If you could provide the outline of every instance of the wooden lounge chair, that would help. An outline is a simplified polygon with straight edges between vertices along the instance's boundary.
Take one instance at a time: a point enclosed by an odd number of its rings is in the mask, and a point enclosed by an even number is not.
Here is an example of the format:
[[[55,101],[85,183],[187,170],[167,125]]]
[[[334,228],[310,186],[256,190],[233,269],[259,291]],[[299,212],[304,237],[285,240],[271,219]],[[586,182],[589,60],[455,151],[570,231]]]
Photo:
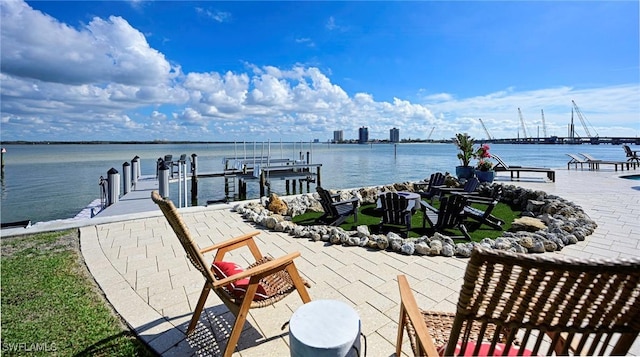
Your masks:
[[[596,170],[600,169],[600,165],[613,165],[616,172],[620,166],[622,172],[626,166],[629,170],[629,161],[618,161],[604,160],[600,160],[595,158],[589,154],[585,153],[580,153],[580,155],[584,157],[588,162],[591,169]]]
[[[550,181],[555,182],[555,171],[549,168],[537,167],[528,167],[507,165],[499,156],[493,154],[490,156],[498,162],[494,167],[494,171],[499,172],[510,172],[511,180],[515,179],[514,178],[514,173],[516,174],[516,178],[519,179],[520,177],[520,172],[537,172],[546,173],[547,177]]]
[[[589,160],[583,159],[573,154],[565,154],[570,157],[570,159],[567,163],[567,169],[569,170],[571,165],[573,164],[574,165],[576,170],[579,163],[581,167],[582,170],[584,164],[590,164]],[[590,170],[591,169],[591,165],[589,165]]]
[[[261,232],[253,232],[201,249],[197,245],[192,239],[187,227],[171,201],[163,198],[154,190],[151,194],[152,200],[158,205],[171,226],[193,265],[205,278],[204,286],[187,330],[187,336],[194,331],[210,291],[214,291],[236,318],[235,322],[224,352],[224,356],[231,356],[235,349],[250,309],[270,306],[284,298],[296,290],[305,304],[311,300],[305,286],[310,285],[301,278],[293,260],[301,255],[298,251],[275,259],[263,256],[253,238]],[[227,252],[243,247],[247,247],[256,261],[244,270],[229,262],[224,262],[224,257]],[[209,252],[216,252],[211,266],[205,261],[203,254]],[[290,318],[282,316],[284,320]]]
[[[413,208],[410,204],[412,202],[405,197],[400,195],[395,192],[389,192],[379,195],[381,205],[382,217],[379,226],[380,232],[387,225],[401,226],[403,230],[406,229],[406,235],[411,229],[411,223]]]
[[[445,180],[445,175],[439,171],[435,173],[431,174],[429,179],[427,188],[422,192],[420,193],[421,197],[432,201],[434,197],[438,196],[440,192],[439,188],[443,187]]]
[[[359,201],[357,197],[343,201],[335,201],[340,195],[333,195],[328,191],[319,186],[316,189],[320,197],[320,202],[325,213],[321,216],[318,220],[332,226],[337,226],[343,223],[349,215],[353,215],[355,223],[357,221],[358,205]]]
[[[440,208],[437,209],[422,200],[421,202],[423,213],[423,226],[426,226],[425,221],[428,221],[430,226],[433,231],[441,232],[450,229],[456,228],[461,231],[465,239],[472,240],[463,221],[464,217],[463,211],[465,206],[467,205],[467,198],[462,195],[450,195],[442,198],[440,202]]]
[[[396,351],[399,357],[405,329],[415,356],[490,355],[597,355],[625,355],[640,332],[640,260],[628,261],[582,260],[544,255],[519,254],[476,247],[468,263],[455,314],[420,310],[404,275],[398,276],[401,302]]]
[[[625,144],[623,146],[627,159],[628,162],[633,162],[636,164],[640,164],[640,156],[638,155],[638,151],[634,151],[629,147],[630,146]]]

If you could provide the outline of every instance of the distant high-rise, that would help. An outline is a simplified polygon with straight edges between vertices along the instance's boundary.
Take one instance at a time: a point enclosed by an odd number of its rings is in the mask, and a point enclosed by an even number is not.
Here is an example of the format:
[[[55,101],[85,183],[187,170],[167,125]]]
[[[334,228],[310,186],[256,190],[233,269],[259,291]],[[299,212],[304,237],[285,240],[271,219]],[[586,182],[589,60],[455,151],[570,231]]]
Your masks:
[[[360,144],[364,144],[368,142],[369,141],[368,132],[368,128],[366,127],[362,127],[360,128],[359,129],[359,137],[358,141]]]
[[[335,143],[339,143],[344,141],[343,132],[342,130],[335,130],[333,133],[333,142]]]
[[[390,142],[392,142],[396,143],[400,141],[399,133],[399,129],[395,128],[390,129]]]

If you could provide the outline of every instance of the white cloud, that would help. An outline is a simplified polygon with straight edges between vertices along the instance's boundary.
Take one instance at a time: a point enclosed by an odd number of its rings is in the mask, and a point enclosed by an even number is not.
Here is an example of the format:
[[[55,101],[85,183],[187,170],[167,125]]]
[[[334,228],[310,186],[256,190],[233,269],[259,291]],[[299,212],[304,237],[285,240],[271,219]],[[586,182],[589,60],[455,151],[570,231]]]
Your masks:
[[[232,17],[232,13],[216,10],[210,10],[198,7],[196,7],[196,12],[207,17],[212,19],[217,22],[222,23],[231,21]]]
[[[517,135],[520,125],[516,108],[521,108],[529,131],[534,133],[541,124],[540,109],[544,109],[550,135],[564,135],[571,111],[571,99],[575,100],[601,136],[640,136],[640,88],[636,85],[578,89],[563,87],[520,92],[513,88],[470,98],[457,98],[455,93],[426,94],[420,90],[421,102],[394,97],[392,101],[376,100],[371,93],[348,93],[330,78],[330,70],[298,64],[287,68],[246,63],[246,72],[195,72],[183,74],[179,65],[170,65],[162,53],[150,47],[143,34],[119,17],[95,18],[87,25],[77,29],[32,9],[24,2],[0,2],[2,15],[1,72],[1,117],[3,140],[49,140],[63,137],[68,140],[152,140],[158,138],[179,138],[183,140],[286,140],[291,141],[332,138],[332,130],[344,130],[346,138],[356,138],[359,126],[368,126],[371,138],[387,138],[390,127],[400,128],[402,138],[426,138],[433,127],[437,129],[432,138],[450,138],[456,132],[465,131],[478,138],[486,136],[477,118],[482,118],[494,137],[512,137]],[[336,29],[335,19],[330,18],[327,26]]]

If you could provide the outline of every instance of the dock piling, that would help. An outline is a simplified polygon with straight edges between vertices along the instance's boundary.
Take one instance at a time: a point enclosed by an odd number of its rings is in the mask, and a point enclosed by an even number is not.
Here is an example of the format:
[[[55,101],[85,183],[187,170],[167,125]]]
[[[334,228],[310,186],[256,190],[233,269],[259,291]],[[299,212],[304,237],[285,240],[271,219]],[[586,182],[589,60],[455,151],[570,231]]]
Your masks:
[[[131,184],[131,168],[129,162],[124,162],[122,166],[123,174],[123,181],[122,179],[123,187],[123,194],[125,195],[130,192]]]
[[[109,206],[115,203],[119,200],[120,176],[118,172],[115,168],[111,168],[107,173],[108,187],[108,197],[107,195],[108,200],[107,205]]]
[[[198,192],[198,188],[197,165],[197,154],[193,153],[191,156],[191,172],[192,176],[191,195],[191,201],[192,206],[197,206],[198,204],[198,198],[197,200]]]
[[[159,193],[161,197],[165,198],[169,198],[169,182],[170,166],[169,168],[170,163],[163,161],[159,169]]]

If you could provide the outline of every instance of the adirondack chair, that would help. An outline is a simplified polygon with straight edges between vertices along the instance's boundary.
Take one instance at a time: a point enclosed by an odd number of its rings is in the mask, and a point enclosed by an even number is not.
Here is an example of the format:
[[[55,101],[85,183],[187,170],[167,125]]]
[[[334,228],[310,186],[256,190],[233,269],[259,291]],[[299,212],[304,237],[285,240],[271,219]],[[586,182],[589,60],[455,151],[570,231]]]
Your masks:
[[[453,193],[462,194],[468,196],[474,196],[479,193],[475,191],[479,185],[479,180],[475,177],[467,179],[463,187],[442,187],[438,188],[440,197],[444,196],[446,194]]]
[[[624,148],[628,163],[629,162],[635,162],[636,164],[640,164],[640,156],[638,155],[638,151],[632,151],[629,145],[624,144],[623,147]]]
[[[405,329],[415,356],[440,356],[467,355],[471,356],[558,355],[626,355],[640,332],[640,260],[596,260],[542,255],[522,254],[475,247],[467,266],[455,313],[420,310],[405,275],[397,276],[401,302],[395,356],[400,356]]]
[[[223,354],[228,357],[233,354],[242,331],[250,309],[271,306],[296,291],[304,303],[312,301],[305,287],[311,286],[300,276],[293,260],[300,256],[299,252],[290,253],[279,258],[273,258],[262,255],[253,237],[261,232],[257,231],[227,240],[201,250],[193,240],[188,228],[182,219],[172,201],[162,198],[156,191],[152,191],[151,198],[160,208],[185,251],[190,262],[206,279],[186,334],[191,335],[194,331],[210,292],[213,291],[234,315],[236,319]],[[231,262],[225,262],[224,258],[227,253],[241,248],[249,250],[255,262],[244,269]],[[213,262],[210,266],[205,260],[203,254],[215,251]],[[290,316],[282,316],[283,320],[288,320]]]
[[[469,228],[475,229],[479,228],[483,224],[487,225],[497,230],[502,230],[503,226],[505,222],[491,214],[493,210],[499,202],[503,190],[501,185],[494,185],[492,192],[490,197],[467,197],[467,204],[463,210],[464,217],[474,220],[477,224],[473,227]],[[477,204],[486,205],[486,208],[483,210],[479,208],[470,206],[473,204]]]
[[[380,232],[387,225],[391,225],[400,226],[404,229],[406,229],[406,235],[411,229],[411,221],[413,209],[410,205],[411,201],[404,197],[394,192],[389,192],[379,195],[381,205],[382,217],[379,226]]]
[[[337,226],[343,223],[349,215],[353,215],[355,223],[357,221],[358,205],[359,201],[357,197],[343,201],[336,201],[339,195],[333,195],[328,191],[319,186],[316,189],[320,197],[320,202],[325,213],[317,220],[332,226]]]
[[[437,172],[430,175],[430,179],[429,179],[427,188],[422,192],[420,194],[422,198],[428,199],[432,201],[434,197],[438,196],[440,192],[439,188],[443,187],[445,180],[445,176],[442,172]]]
[[[425,225],[425,221],[428,221],[430,226],[433,231],[441,232],[448,229],[458,228],[466,239],[471,240],[471,238],[463,221],[464,217],[463,211],[467,203],[467,198],[462,195],[450,195],[442,198],[440,204],[440,208],[438,209],[421,200],[421,204],[423,208],[423,225]]]

